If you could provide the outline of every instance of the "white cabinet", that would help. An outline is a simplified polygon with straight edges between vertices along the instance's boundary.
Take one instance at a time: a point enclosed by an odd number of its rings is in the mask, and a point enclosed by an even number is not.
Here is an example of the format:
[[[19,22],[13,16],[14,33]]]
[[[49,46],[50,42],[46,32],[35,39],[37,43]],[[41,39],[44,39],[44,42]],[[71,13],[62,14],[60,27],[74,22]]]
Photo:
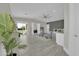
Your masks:
[[[64,44],[64,33],[58,33],[57,31],[56,36],[56,43],[59,45],[63,46]]]

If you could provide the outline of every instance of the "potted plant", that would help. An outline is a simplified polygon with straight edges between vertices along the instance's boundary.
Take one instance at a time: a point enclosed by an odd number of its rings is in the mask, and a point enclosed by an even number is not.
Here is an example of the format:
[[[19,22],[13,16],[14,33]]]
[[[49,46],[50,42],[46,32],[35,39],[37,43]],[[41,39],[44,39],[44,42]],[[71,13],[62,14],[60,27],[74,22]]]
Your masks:
[[[19,41],[18,43],[16,39],[12,37],[12,35],[14,31],[16,28],[16,26],[10,14],[6,13],[2,13],[1,15],[0,13],[0,39],[3,44],[6,51],[6,55],[9,56],[14,56],[12,55],[16,56],[18,54],[14,53],[13,54],[13,49],[17,47],[21,46],[23,45],[20,45]]]

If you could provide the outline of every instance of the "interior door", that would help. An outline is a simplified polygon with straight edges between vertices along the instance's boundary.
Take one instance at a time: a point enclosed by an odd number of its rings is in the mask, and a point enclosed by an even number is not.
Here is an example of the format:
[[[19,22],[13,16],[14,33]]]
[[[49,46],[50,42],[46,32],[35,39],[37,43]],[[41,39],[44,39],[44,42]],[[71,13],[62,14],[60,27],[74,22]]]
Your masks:
[[[79,4],[75,4],[71,3],[73,4],[69,4],[69,55],[75,56],[79,56]]]
[[[75,50],[77,56],[78,55],[79,57],[79,3],[77,4],[75,4],[75,13],[76,11],[75,15],[76,19],[75,17],[75,29],[74,27],[75,31],[75,37],[74,35],[76,42],[76,52]]]
[[[77,56],[79,56],[79,4],[74,4],[72,5],[73,9],[73,13],[72,11],[73,17],[72,16],[73,20],[73,23],[70,23],[74,25],[73,26],[71,30],[73,30],[71,35],[72,35],[71,43],[72,41],[71,45],[71,49],[69,49],[73,51],[72,52],[71,51],[72,55]],[[72,22],[72,21],[71,20],[71,22]]]

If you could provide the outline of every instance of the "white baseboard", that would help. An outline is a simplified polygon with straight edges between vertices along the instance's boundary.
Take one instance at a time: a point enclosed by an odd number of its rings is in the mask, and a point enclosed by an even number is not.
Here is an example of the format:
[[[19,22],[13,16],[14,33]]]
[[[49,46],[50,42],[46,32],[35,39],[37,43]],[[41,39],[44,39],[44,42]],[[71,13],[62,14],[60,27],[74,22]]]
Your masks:
[[[69,55],[70,55],[68,50],[64,47],[63,47],[65,52]]]

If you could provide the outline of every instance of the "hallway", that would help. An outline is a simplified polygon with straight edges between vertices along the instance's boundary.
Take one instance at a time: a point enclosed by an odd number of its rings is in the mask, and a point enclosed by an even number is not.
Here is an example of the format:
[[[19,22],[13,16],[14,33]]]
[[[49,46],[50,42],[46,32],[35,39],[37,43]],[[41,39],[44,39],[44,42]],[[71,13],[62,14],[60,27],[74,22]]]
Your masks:
[[[22,51],[22,54],[21,54],[22,56],[67,56],[67,54],[65,52],[62,47],[56,44],[56,42],[54,40],[46,39],[42,37],[38,37],[37,35],[36,37],[33,37],[33,39],[26,40],[28,41],[28,45],[27,46],[26,49],[24,49],[24,51]],[[25,51],[26,50],[26,51]]]

